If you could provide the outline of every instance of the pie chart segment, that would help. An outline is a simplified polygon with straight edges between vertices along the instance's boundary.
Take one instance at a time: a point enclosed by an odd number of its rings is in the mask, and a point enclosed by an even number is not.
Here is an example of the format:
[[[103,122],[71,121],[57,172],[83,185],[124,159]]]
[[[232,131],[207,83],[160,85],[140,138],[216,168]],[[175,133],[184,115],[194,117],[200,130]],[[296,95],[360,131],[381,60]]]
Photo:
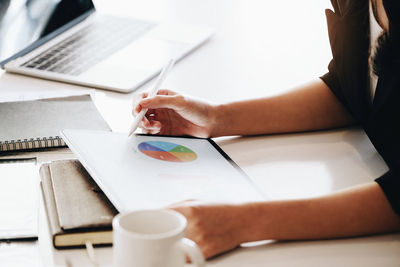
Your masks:
[[[144,151],[165,151],[161,149],[148,143],[147,143],[144,142],[139,144],[138,149],[143,152]]]
[[[194,153],[193,151],[186,147],[181,145],[179,145],[175,147],[172,149],[168,151],[171,152],[175,152],[190,153]]]
[[[197,157],[198,156],[194,153],[177,152],[168,152],[172,155],[184,162],[189,162],[194,161]]]
[[[184,146],[168,142],[160,141],[146,141],[148,142],[143,142],[138,145],[138,149],[144,154],[152,158],[159,160],[173,162],[189,162],[193,161],[197,159],[197,154],[190,149]]]
[[[163,151],[170,151],[179,146],[179,145],[173,143],[161,141],[146,141],[148,142],[144,142],[144,143],[155,147]]]
[[[145,151],[140,151],[146,155],[155,159],[166,161],[175,162],[181,162],[183,161],[179,158],[168,152],[162,151],[154,151],[149,150]]]

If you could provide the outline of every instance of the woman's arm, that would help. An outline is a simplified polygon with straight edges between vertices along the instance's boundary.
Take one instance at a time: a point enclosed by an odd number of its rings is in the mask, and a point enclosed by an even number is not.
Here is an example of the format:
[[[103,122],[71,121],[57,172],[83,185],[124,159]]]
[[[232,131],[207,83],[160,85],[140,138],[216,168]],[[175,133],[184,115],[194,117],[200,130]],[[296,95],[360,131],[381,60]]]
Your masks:
[[[254,203],[238,205],[200,205],[191,202],[172,208],[184,215],[188,220],[187,236],[198,244],[207,258],[232,249],[245,242],[261,240],[291,240],[322,239],[348,237],[391,232],[400,230],[400,217],[394,212],[378,184],[373,182],[322,197],[308,199]]]
[[[306,131],[324,129],[344,126],[352,123],[352,118],[328,87],[323,81],[319,79],[299,87],[287,93],[273,97],[232,103],[225,105],[221,105],[217,107],[217,122],[211,135],[213,136],[234,135],[250,135]]]
[[[173,135],[190,135],[200,137],[212,137],[228,135],[249,135],[292,132],[324,129],[343,126],[352,123],[352,118],[323,81],[319,79],[290,92],[278,96],[216,105],[181,95],[169,90],[161,90],[157,96],[150,98],[143,99],[147,94],[140,95],[135,103],[134,113],[138,113],[143,108],[150,109],[141,123],[141,127],[146,133]]]

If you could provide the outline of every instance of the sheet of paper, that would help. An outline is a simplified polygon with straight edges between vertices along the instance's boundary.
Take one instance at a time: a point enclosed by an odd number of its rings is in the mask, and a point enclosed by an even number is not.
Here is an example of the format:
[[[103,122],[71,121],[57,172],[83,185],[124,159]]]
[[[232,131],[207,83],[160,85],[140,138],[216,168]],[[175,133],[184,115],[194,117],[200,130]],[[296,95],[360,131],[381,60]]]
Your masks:
[[[46,89],[48,90],[34,90],[36,89],[29,90],[27,89],[23,90],[18,88],[15,90],[5,90],[1,91],[0,98],[0,103],[3,102],[29,101],[41,99],[45,99],[54,98],[74,96],[85,95],[92,95],[93,98],[96,91],[92,89],[86,90],[73,90],[69,89],[55,90]]]
[[[0,254],[1,266],[24,267],[28,266],[31,267],[36,267],[45,266],[41,261],[39,248],[35,244],[29,243],[20,243],[22,242],[17,243],[11,242],[13,243],[0,243]]]
[[[8,161],[4,160],[0,161],[0,189],[0,239],[7,239],[30,238],[38,236],[38,217],[39,185],[39,174],[35,159],[31,160],[16,160]]]

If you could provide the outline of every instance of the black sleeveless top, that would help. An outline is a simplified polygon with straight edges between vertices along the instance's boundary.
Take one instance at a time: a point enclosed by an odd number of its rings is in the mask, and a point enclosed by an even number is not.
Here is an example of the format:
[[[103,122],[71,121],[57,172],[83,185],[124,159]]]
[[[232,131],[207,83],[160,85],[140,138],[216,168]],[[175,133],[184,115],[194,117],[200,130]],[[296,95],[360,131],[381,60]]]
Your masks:
[[[388,57],[391,61],[381,66],[374,99],[372,104],[369,97],[369,71],[368,64],[370,39],[369,20],[369,0],[331,0],[335,11],[326,10],[328,29],[333,58],[328,67],[329,72],[321,78],[328,86],[354,118],[364,129],[370,140],[389,167],[389,171],[375,180],[381,187],[396,213],[400,215],[400,61],[399,52],[395,51]],[[394,16],[394,12],[398,12],[396,17],[400,17],[400,9],[392,8],[391,13],[387,11],[389,19]],[[392,36],[392,29],[398,28],[391,24],[389,31]],[[389,2],[394,0],[385,0]]]

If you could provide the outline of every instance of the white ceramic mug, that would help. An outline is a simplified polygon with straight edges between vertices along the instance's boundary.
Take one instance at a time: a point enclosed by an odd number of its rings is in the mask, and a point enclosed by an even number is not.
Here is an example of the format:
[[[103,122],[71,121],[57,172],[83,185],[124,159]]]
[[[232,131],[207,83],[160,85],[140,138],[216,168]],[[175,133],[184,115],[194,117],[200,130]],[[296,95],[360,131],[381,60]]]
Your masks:
[[[185,263],[186,259],[185,255],[189,256],[195,266],[202,267],[206,265],[202,254],[200,250],[194,242],[184,237],[187,223],[186,218],[178,212],[167,210],[144,210],[118,214],[113,221],[113,247],[114,267],[183,267]]]

